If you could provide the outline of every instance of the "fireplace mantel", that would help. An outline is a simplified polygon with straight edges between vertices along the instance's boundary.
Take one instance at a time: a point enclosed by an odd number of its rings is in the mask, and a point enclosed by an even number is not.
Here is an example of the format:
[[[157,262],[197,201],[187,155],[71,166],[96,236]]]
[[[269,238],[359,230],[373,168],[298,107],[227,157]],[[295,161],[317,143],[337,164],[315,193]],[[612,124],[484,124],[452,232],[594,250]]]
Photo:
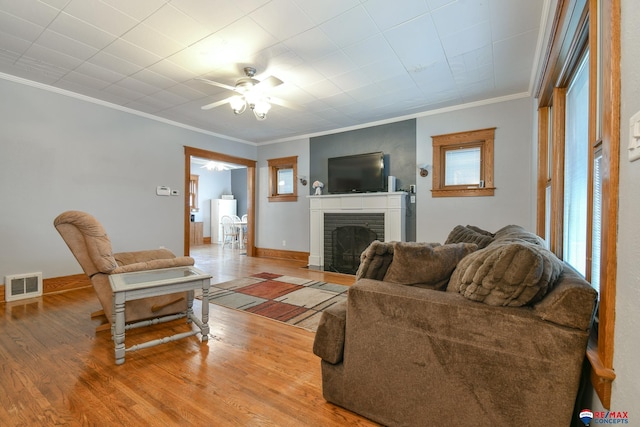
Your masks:
[[[384,231],[385,241],[406,241],[405,225],[406,221],[406,192],[378,192],[376,193],[336,194],[313,196],[307,196],[310,200],[310,253],[308,262],[310,266],[324,267],[324,213],[384,213]]]

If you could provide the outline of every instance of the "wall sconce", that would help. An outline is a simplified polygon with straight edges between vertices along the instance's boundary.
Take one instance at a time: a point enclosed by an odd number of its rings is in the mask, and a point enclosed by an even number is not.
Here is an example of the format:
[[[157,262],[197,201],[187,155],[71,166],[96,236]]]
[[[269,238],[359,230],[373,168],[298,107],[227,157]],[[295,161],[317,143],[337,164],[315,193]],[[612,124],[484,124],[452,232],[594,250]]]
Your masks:
[[[428,168],[431,166],[427,164],[421,164],[417,166],[420,171],[419,173],[421,177],[427,177],[429,173]]]
[[[308,182],[307,181],[306,177],[302,176],[303,177],[299,177],[299,179],[300,183],[304,186],[306,186]]]

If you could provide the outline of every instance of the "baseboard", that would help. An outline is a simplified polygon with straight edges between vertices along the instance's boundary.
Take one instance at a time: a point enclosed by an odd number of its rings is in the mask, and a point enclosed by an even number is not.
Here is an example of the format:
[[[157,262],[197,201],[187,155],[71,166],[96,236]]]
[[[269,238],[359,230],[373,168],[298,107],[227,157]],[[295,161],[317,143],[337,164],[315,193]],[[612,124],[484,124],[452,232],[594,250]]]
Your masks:
[[[203,240],[203,244],[211,244],[211,237],[204,237]]]
[[[91,282],[87,275],[83,274],[77,274],[75,275],[66,276],[44,279],[43,280],[43,294],[60,292],[82,288],[91,286]]]
[[[43,294],[48,294],[67,291],[91,286],[90,279],[84,274],[73,275],[43,279]],[[255,248],[255,257],[284,259],[304,262],[308,262],[309,252],[290,251],[260,248]],[[5,301],[5,288],[4,284],[0,284],[0,303]]]
[[[62,292],[91,286],[90,279],[84,274],[77,274],[74,275],[43,279],[43,295]],[[0,283],[0,302],[5,302],[5,285]]]
[[[304,262],[308,262],[309,252],[290,251],[274,249],[259,248],[255,247],[255,256],[265,258],[274,258],[292,260]]]

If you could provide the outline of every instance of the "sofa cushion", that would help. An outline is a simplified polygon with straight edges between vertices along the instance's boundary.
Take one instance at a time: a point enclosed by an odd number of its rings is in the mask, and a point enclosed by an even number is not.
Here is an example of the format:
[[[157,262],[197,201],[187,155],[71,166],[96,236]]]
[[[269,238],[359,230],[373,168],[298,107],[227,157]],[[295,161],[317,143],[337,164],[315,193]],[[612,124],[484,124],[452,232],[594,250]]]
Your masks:
[[[437,243],[394,242],[394,257],[384,277],[384,281],[408,285],[413,285],[438,289],[444,289],[450,277],[460,260],[477,249],[477,245],[472,243],[458,243],[441,245]]]
[[[489,245],[493,240],[493,236],[483,233],[482,233],[467,226],[458,225],[450,232],[444,244],[459,243],[472,243],[477,244],[479,249],[481,249]]]
[[[460,292],[465,298],[496,306],[521,306],[534,303],[544,296],[559,276],[563,268],[562,262],[552,253],[546,249],[535,244],[520,239],[516,241],[495,242],[489,246],[476,252],[461,260],[452,275],[446,291]]]

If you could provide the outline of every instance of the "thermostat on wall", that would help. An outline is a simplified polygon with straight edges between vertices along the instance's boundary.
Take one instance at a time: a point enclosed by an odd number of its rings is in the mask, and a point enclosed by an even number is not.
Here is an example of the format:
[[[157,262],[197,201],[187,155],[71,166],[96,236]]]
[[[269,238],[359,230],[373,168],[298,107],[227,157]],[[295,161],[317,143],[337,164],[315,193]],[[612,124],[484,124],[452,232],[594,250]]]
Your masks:
[[[165,186],[158,186],[156,190],[156,194],[159,196],[169,196],[171,192],[170,188]]]

